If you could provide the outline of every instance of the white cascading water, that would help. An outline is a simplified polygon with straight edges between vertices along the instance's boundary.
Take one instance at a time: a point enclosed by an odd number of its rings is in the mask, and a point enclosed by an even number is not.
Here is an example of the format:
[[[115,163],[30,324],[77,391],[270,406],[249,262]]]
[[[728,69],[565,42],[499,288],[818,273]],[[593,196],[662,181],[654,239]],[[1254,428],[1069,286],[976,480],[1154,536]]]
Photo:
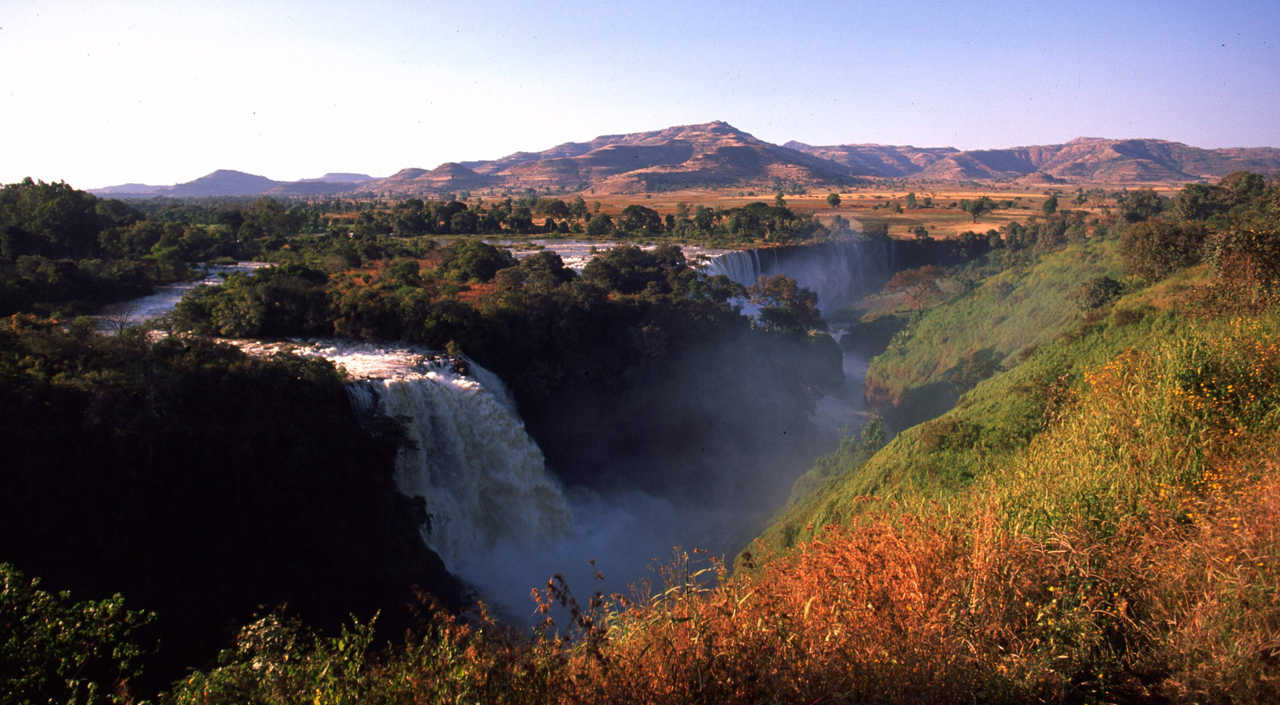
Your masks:
[[[347,387],[354,406],[361,415],[379,414],[403,420],[408,442],[398,452],[395,480],[401,493],[425,499],[429,520],[422,528],[422,539],[438,554],[452,573],[481,584],[495,548],[515,543],[530,549],[556,543],[571,530],[572,516],[559,482],[547,471],[543,454],[527,432],[504,385],[496,375],[468,361],[468,375],[454,371],[446,359],[429,351],[330,341],[310,341],[285,344],[241,343],[244,349],[261,354],[285,348],[296,354],[323,357],[344,368],[356,380]]]
[[[858,296],[877,289],[892,270],[892,246],[881,242],[851,239],[810,245],[736,251],[715,257],[702,270],[709,275],[724,275],[742,286],[751,286],[762,276],[784,274],[794,279],[802,286],[818,294],[818,308],[825,315],[831,314]]]
[[[491,372],[469,361],[466,375],[454,371],[444,357],[426,350],[327,340],[269,342],[229,341],[252,355],[267,355],[282,351],[329,359],[356,379],[347,389],[358,415],[378,414],[401,418],[412,447],[402,447],[397,458],[396,481],[403,494],[424,498],[431,522],[422,528],[422,539],[441,557],[449,571],[472,585],[503,614],[533,623],[529,590],[559,573],[583,596],[595,590],[624,593],[651,563],[670,557],[671,547],[695,537],[714,536],[741,521],[740,513],[700,507],[695,511],[679,508],[669,500],[630,490],[601,494],[582,487],[565,491],[545,466],[544,455],[528,435],[504,384]],[[597,570],[607,576],[603,583],[596,580]]]

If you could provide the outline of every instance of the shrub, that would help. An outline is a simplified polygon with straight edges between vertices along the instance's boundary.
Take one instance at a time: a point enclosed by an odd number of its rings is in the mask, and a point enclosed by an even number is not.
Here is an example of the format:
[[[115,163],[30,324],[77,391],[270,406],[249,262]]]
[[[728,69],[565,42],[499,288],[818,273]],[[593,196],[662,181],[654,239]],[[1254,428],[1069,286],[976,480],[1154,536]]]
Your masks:
[[[122,595],[96,601],[73,602],[68,592],[51,593],[40,588],[40,579],[28,579],[10,564],[0,564],[0,700],[9,705],[31,705],[56,702],[87,705],[128,701],[127,682],[141,671],[139,663],[146,651],[136,642],[142,631],[154,618],[153,614],[125,609]]]
[[[1207,232],[1203,225],[1192,223],[1174,223],[1165,221],[1152,220],[1133,225],[1124,232],[1121,239],[1121,251],[1126,273],[1149,282],[1159,280],[1178,269],[1195,264],[1200,260],[1202,246]]]
[[[1251,298],[1272,293],[1280,282],[1280,231],[1256,228],[1238,227],[1215,233],[1208,245],[1208,257],[1221,285]]]
[[[1120,282],[1107,276],[1093,278],[1080,287],[1075,296],[1075,299],[1082,310],[1093,310],[1101,307],[1119,297],[1124,291],[1124,285]]]

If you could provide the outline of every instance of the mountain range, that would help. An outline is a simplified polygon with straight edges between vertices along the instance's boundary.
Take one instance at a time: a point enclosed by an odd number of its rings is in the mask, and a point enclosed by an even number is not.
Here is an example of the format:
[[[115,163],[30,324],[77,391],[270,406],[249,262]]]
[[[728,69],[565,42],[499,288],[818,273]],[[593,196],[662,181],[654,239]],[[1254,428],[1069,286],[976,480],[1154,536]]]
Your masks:
[[[96,194],[115,197],[305,196],[357,193],[397,196],[427,195],[468,190],[590,191],[594,193],[633,193],[684,188],[815,186],[840,187],[878,178],[905,178],[929,182],[988,181],[1054,184],[1099,183],[1116,184],[1213,180],[1242,169],[1269,174],[1280,173],[1280,150],[1272,147],[1205,149],[1157,139],[1078,138],[1062,144],[964,151],[949,147],[925,147],[860,144],[816,146],[794,141],[779,145],[763,141],[723,121],[646,132],[601,136],[587,142],[568,142],[540,152],[518,152],[496,160],[445,163],[433,169],[407,168],[382,179],[359,174],[330,173],[318,179],[283,182],[237,171],[220,170],[190,182],[171,186],[123,185],[94,190]]]
[[[132,183],[89,190],[96,195],[120,198],[155,197],[159,196],[176,198],[231,197],[268,195],[275,196],[308,196],[347,193],[357,190],[361,185],[372,181],[373,177],[364,174],[346,173],[328,173],[321,177],[294,181],[275,181],[266,177],[233,170],[223,170],[215,171],[192,181],[174,185],[162,186]]]

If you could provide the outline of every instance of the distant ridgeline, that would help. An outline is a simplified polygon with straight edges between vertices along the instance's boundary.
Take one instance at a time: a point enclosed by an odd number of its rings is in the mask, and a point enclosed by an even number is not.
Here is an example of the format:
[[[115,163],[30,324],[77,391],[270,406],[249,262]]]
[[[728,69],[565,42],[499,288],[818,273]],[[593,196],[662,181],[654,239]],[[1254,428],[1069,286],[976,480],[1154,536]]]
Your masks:
[[[871,179],[911,179],[930,182],[997,181],[1041,185],[1089,183],[1138,184],[1157,182],[1190,182],[1220,178],[1244,168],[1269,174],[1280,172],[1280,148],[1202,149],[1166,140],[1081,138],[1060,144],[963,151],[954,148],[867,144],[815,146],[793,141],[776,146],[721,121],[644,132],[601,136],[589,141],[565,143],[540,152],[517,152],[500,159],[444,163],[433,169],[407,168],[383,179],[357,174],[329,174],[321,178],[286,183],[237,171],[219,170],[190,182],[169,186],[130,184],[95,190],[97,195],[117,197],[321,197],[329,195],[372,197],[423,197],[465,192],[492,197],[527,191],[545,193],[625,194],[695,188],[741,188],[792,193],[819,186],[835,188],[859,184]]]

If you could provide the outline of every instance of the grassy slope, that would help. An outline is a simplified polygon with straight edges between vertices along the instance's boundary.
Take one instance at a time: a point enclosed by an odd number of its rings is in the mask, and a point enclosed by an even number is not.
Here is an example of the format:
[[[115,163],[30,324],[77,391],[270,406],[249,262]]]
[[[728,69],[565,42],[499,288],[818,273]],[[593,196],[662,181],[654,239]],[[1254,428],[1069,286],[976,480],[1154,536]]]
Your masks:
[[[908,487],[913,495],[925,487],[938,489],[975,476],[985,453],[1018,446],[1039,428],[1043,415],[1043,403],[1031,392],[1056,380],[1067,358],[1082,356],[1081,346],[1044,350],[1030,362],[1019,366],[1018,360],[1073,327],[1082,325],[1085,316],[1068,295],[1090,278],[1117,273],[1115,242],[1097,241],[1050,253],[1038,261],[997,272],[955,299],[926,311],[872,363],[868,378],[903,395],[929,395],[932,403],[949,408],[962,382],[956,373],[966,354],[987,347],[995,364],[980,372],[995,373],[999,363],[1014,368],[993,384],[982,384],[960,398],[954,409],[926,428],[906,429],[862,471],[854,473],[876,450],[848,439],[832,454],[819,458],[812,469],[797,481],[789,508],[764,535],[774,547],[788,547],[809,523],[839,518],[844,512],[838,497],[876,492],[895,497]],[[1141,335],[1144,327],[1114,326],[1106,337],[1126,339]],[[955,447],[965,442],[980,442],[980,454]],[[1137,296],[1117,307],[1122,312],[1139,305]],[[839,487],[817,491],[840,475]],[[901,416],[924,413],[925,402]],[[1122,313],[1126,322],[1141,316]]]
[[[1083,316],[1073,296],[1085,282],[1100,276],[1120,277],[1115,240],[1103,240],[1074,245],[990,276],[955,300],[926,310],[871,363],[867,377],[869,396],[879,404],[896,406],[891,420],[909,425],[949,408],[959,394],[994,369],[1012,367],[1025,352],[1048,342]]]
[[[930,350],[938,350],[939,357],[954,356],[971,341],[984,340],[1005,351],[1005,361],[1012,366],[968,390],[950,412],[905,430],[871,458],[855,444],[845,443],[835,453],[824,457],[798,482],[791,504],[763,535],[766,543],[781,550],[814,534],[814,528],[839,522],[859,512],[867,496],[914,502],[950,497],[1022,448],[1045,427],[1085,370],[1100,365],[1125,348],[1187,328],[1175,309],[1180,294],[1206,277],[1203,270],[1188,270],[1158,285],[1131,294],[1086,317],[1063,295],[1091,277],[1114,271],[1114,242],[1100,242],[1048,254],[1036,265],[998,273],[961,298],[931,309],[884,355],[872,362],[873,370],[895,370],[894,387],[918,389],[943,382],[937,371],[925,377]],[[1027,351],[1025,360],[1017,363],[1016,351]]]

